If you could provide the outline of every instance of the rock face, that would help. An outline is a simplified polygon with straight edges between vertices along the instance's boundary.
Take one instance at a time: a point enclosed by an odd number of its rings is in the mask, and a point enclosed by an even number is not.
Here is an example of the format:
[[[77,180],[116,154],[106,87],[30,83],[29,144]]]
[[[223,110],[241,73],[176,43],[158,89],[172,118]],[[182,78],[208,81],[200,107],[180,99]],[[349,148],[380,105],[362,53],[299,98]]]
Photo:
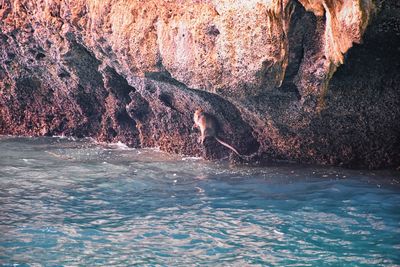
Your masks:
[[[0,0],[0,133],[24,135],[59,135],[90,136],[102,141],[113,142],[120,141],[135,147],[157,147],[170,152],[201,156],[212,159],[225,157],[230,152],[210,138],[203,147],[196,142],[198,134],[191,131],[193,111],[200,106],[215,116],[220,125],[220,136],[244,154],[251,155],[249,161],[279,160],[373,168],[400,166],[400,158],[400,4],[396,1],[348,0],[251,0],[247,1],[231,0],[212,1],[208,0],[175,1],[79,0],[69,1],[47,0]]]

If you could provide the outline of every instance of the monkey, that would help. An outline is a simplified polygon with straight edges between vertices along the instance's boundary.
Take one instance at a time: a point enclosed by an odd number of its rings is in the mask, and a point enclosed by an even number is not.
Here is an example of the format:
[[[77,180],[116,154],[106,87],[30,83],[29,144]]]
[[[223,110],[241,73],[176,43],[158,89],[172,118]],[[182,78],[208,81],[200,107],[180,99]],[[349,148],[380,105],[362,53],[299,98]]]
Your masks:
[[[200,108],[198,108],[195,112],[193,117],[194,123],[192,129],[197,128],[200,130],[201,135],[198,140],[199,143],[203,144],[206,137],[214,137],[219,143],[228,148],[238,155],[240,157],[242,157],[238,151],[235,148],[228,144],[224,142],[218,138],[217,133],[218,126],[216,118],[215,118],[211,115],[205,112]]]

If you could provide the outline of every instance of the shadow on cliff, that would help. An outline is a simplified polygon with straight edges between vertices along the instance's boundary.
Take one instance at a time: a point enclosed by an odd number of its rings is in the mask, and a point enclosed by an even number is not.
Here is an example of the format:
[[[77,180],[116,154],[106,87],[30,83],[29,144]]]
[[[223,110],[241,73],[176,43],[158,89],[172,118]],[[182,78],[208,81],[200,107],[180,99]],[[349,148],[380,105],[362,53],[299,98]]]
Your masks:
[[[219,136],[225,141],[237,148],[241,154],[247,155],[256,152],[259,146],[258,142],[253,136],[251,127],[242,119],[239,111],[233,104],[217,95],[202,91],[190,89],[184,85],[173,79],[168,74],[158,73],[147,74],[147,78],[136,78],[132,79],[132,83],[136,90],[130,93],[131,100],[127,107],[128,113],[135,121],[140,134],[140,142],[143,147],[158,147],[163,150],[170,152],[191,155],[202,156],[208,159],[217,159],[226,157],[231,151],[218,143],[212,138],[207,139],[203,146],[197,142],[199,133],[191,130],[193,123],[193,115],[196,109],[200,107],[209,113],[214,115],[218,121],[220,126],[220,131]]]

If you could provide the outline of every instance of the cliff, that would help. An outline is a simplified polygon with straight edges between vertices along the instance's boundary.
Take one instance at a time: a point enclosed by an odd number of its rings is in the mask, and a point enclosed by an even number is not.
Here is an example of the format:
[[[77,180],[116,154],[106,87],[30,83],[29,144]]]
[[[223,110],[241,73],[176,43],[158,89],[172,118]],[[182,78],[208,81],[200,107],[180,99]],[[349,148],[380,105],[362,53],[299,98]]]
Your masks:
[[[210,139],[202,146],[196,142],[198,133],[192,131],[192,114],[197,107],[201,107],[218,118],[223,139],[232,144],[243,154],[252,155],[249,161],[287,160],[298,162],[375,168],[400,166],[400,4],[396,1],[348,0],[252,0],[244,1],[232,0],[148,1],[126,0],[45,0],[0,0],[0,134],[29,135],[55,135],[90,136],[102,141],[113,142],[120,141],[134,147],[157,147],[170,152],[201,156],[211,159],[225,157],[230,152]]]

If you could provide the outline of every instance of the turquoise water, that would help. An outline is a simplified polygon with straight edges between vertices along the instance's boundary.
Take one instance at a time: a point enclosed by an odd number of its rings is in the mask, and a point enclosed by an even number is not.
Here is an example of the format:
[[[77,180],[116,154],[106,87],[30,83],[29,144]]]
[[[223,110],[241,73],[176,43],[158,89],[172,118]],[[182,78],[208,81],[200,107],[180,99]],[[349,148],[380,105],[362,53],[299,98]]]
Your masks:
[[[22,138],[0,137],[0,266],[239,266],[400,266],[400,190],[398,174],[383,172],[376,173],[329,168],[304,167],[292,165],[278,165],[261,168],[229,166],[225,163],[211,163],[198,159],[173,156],[154,150],[142,150],[128,149],[121,145],[101,145],[88,140],[76,140],[61,138]]]

